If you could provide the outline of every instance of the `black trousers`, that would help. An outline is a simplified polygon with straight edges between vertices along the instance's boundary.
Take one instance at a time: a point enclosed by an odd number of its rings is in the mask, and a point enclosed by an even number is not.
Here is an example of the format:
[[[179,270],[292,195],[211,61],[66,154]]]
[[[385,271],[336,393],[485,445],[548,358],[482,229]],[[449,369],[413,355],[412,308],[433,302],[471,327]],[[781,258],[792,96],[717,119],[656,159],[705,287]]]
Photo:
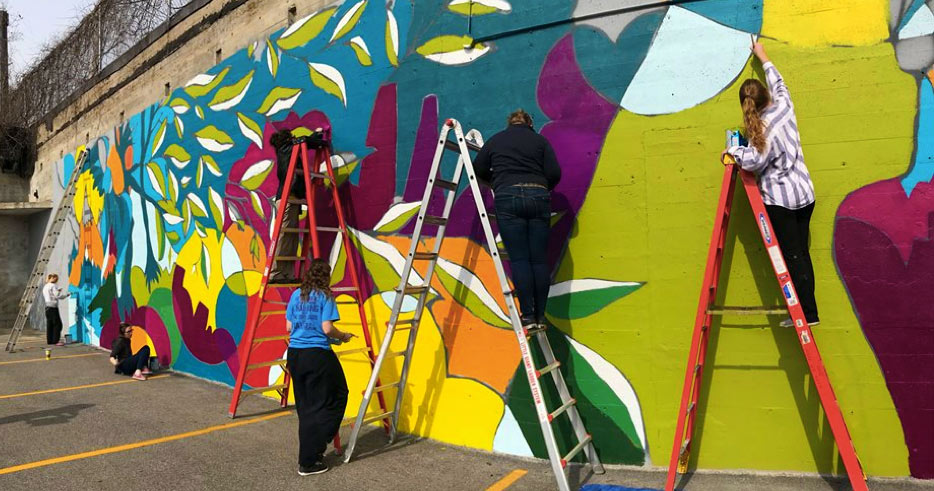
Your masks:
[[[795,210],[788,209],[780,206],[766,205],[766,209],[784,258],[806,319],[810,324],[819,320],[815,296],[815,282],[813,266],[809,252],[809,223],[815,204],[813,203],[805,207]]]
[[[150,358],[150,349],[148,346],[144,346],[136,354],[129,357],[120,362],[116,367],[115,372],[127,375],[133,375],[136,370],[141,370],[148,365]]]
[[[299,422],[299,466],[310,466],[321,461],[328,443],[338,432],[347,404],[348,390],[344,373],[336,355],[333,351],[320,348],[288,348],[287,367],[291,376]]]
[[[61,337],[61,332],[63,328],[60,313],[58,307],[46,307],[45,311],[47,323],[47,328],[46,332],[47,338],[47,344],[51,345],[58,343]]]

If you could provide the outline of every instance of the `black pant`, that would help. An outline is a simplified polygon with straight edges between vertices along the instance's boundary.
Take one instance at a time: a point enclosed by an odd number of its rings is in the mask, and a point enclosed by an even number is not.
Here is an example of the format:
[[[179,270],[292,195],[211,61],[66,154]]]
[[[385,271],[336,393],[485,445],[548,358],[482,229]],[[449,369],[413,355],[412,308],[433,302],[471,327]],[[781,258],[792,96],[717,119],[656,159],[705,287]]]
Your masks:
[[[495,207],[500,234],[508,255],[511,268],[511,274],[519,302],[523,321],[543,322],[545,317],[545,309],[550,287],[550,270],[547,263],[547,248],[550,225],[551,204],[549,191],[543,187],[510,186],[496,193],[495,198]]]
[[[127,375],[133,375],[136,370],[141,370],[145,367],[147,367],[150,359],[150,349],[148,346],[144,346],[136,354],[129,357],[120,362],[116,367],[115,372]]]
[[[46,332],[47,338],[47,344],[51,345],[58,343],[61,337],[61,333],[63,326],[60,314],[58,307],[46,307],[45,311],[47,323],[47,328]]]
[[[809,252],[809,222],[815,206],[813,203],[805,207],[795,210],[788,209],[780,206],[766,205],[766,209],[780,247],[806,319],[810,324],[819,320],[815,296],[815,283],[813,267]]]
[[[288,348],[287,367],[291,376],[299,422],[299,466],[310,466],[321,461],[328,443],[337,434],[347,406],[348,390],[344,373],[336,355],[333,351],[320,348]]]

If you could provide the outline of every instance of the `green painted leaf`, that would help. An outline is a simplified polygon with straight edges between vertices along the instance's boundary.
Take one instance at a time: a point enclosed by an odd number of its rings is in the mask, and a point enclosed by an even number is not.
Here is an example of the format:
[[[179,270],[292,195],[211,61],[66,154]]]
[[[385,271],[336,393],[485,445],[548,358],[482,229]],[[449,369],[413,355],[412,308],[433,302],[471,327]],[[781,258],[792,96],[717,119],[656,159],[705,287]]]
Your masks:
[[[172,99],[169,103],[170,106],[176,114],[185,114],[191,107],[189,103],[184,99],[179,97],[179,98]]]
[[[471,46],[473,38],[469,36],[447,35],[442,35],[429,40],[422,45],[415,49],[417,53],[432,61],[446,65],[458,65],[470,63],[490,51],[490,47],[481,43]]]
[[[205,117],[203,109],[199,106],[196,106],[195,109],[196,114],[199,118],[203,120]]]
[[[156,191],[164,198],[168,197],[166,190],[166,184],[164,176],[160,167],[156,162],[150,162],[147,166],[147,170],[149,175],[150,181]]]
[[[202,162],[205,168],[212,174],[220,178],[223,174],[219,166],[213,156],[209,155],[202,155]]]
[[[174,123],[179,139],[183,139],[184,137],[184,124],[181,118],[177,116],[174,119]]]
[[[227,110],[239,104],[246,95],[252,82],[254,71],[251,70],[242,78],[234,84],[220,88],[215,94],[213,98],[207,105],[214,111],[220,111]]]
[[[508,316],[497,303],[490,292],[485,287],[482,281],[469,270],[440,256],[437,260],[436,272],[440,281],[457,302],[486,323],[496,327],[506,328],[511,325]]]
[[[636,282],[621,282],[593,279],[580,279],[567,281],[553,285],[550,290],[548,303],[546,309],[549,316],[559,319],[577,319],[589,316],[642,287],[644,283]]]
[[[254,191],[261,186],[269,175],[274,166],[274,161],[267,159],[256,162],[248,168],[240,180],[240,184],[247,190]]]
[[[165,150],[164,155],[170,159],[177,168],[182,169],[187,166],[191,159],[191,156],[184,147],[177,144],[172,144]]]
[[[385,233],[392,233],[397,231],[403,227],[418,213],[421,203],[419,202],[414,202],[410,203],[398,203],[391,206],[373,228],[374,231]]]
[[[448,9],[453,12],[464,15],[475,16],[485,15],[495,13],[500,13],[507,14],[511,12],[512,8],[508,1],[502,0],[453,0],[448,4]]]
[[[232,138],[225,132],[212,125],[207,125],[194,134],[201,145],[206,149],[213,152],[220,152],[232,148],[234,144]]]
[[[209,204],[210,210],[216,226],[219,230],[222,228],[224,221],[224,204],[222,196],[212,188],[209,188],[210,199]]]
[[[337,69],[329,65],[318,63],[309,63],[310,78],[313,84],[326,92],[338,98],[346,107],[346,90],[343,77]]]
[[[277,50],[272,44],[270,40],[267,40],[267,67],[270,73],[274,77],[276,77],[279,65],[279,55]]]
[[[191,208],[191,212],[193,216],[200,218],[207,218],[207,210],[202,200],[195,194],[189,194],[187,198],[188,203]]]
[[[265,214],[263,210],[262,201],[259,195],[255,191],[251,191],[250,195],[251,199],[251,203],[254,210],[260,217],[260,218],[265,219]]]
[[[299,89],[283,87],[277,87],[272,89],[256,112],[270,116],[282,110],[290,109],[301,94],[302,91]]]
[[[353,50],[360,64],[364,66],[372,66],[372,58],[368,48],[364,40],[360,36],[356,36],[347,43]]]
[[[305,45],[320,34],[330,19],[336,11],[336,7],[332,7],[318,12],[303,18],[290,26],[280,37],[276,42],[279,47],[284,50],[291,50]]]
[[[225,67],[222,71],[215,75],[201,74],[191,79],[185,86],[184,91],[192,97],[196,98],[204,96],[209,93],[220,84],[229,72],[230,67]]]
[[[263,137],[263,131],[259,124],[254,121],[244,114],[238,112],[237,115],[239,128],[244,136],[255,143],[261,150],[264,146]]]
[[[331,42],[342,37],[348,33],[355,27],[367,5],[367,0],[361,0],[348,10],[342,17],[335,28],[335,30],[331,37],[330,42]]]
[[[157,155],[164,141],[166,131],[167,127],[167,120],[162,120],[154,136],[153,141],[151,155]]]
[[[398,58],[399,52],[399,37],[398,24],[391,9],[387,9],[387,20],[385,32],[385,43],[388,61],[394,66],[398,66],[399,62]]]
[[[166,237],[173,243],[177,243],[180,239],[180,237],[178,233],[174,231],[170,231],[166,233]]]
[[[157,259],[160,260],[164,257],[165,253],[165,233],[164,228],[163,219],[158,216],[157,215],[154,219],[156,229],[156,233],[158,246],[157,255]],[[132,280],[132,272],[131,274],[131,282]]]

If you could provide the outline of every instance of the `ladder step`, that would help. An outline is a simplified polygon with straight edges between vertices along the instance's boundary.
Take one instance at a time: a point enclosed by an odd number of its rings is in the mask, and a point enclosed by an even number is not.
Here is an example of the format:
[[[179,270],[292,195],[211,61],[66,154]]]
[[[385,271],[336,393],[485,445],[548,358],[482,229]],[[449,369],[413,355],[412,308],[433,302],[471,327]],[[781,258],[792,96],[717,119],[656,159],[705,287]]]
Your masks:
[[[374,393],[376,393],[384,391],[393,388],[399,387],[401,382],[396,382],[394,383],[387,384],[379,386],[378,386],[374,388]]]
[[[461,151],[459,146],[458,143],[452,140],[447,140],[445,143],[445,149],[452,150],[457,152]],[[478,151],[482,148],[474,143],[468,140],[464,140],[468,149],[474,151]]]
[[[502,260],[509,260],[509,256],[507,251],[506,250],[501,248],[497,248],[497,252]]]
[[[297,288],[301,286],[301,283],[296,282],[296,280],[291,280],[287,282],[269,282],[267,285],[268,288]]]
[[[385,419],[394,413],[391,411],[382,414],[369,416],[364,418],[362,424],[364,425],[380,420]],[[342,420],[341,426],[352,425],[357,417],[352,417]]]
[[[713,306],[705,311],[710,315],[788,315],[788,309],[775,306]]]
[[[257,368],[272,366],[277,365],[285,365],[288,361],[285,359],[278,359],[274,360],[256,363],[252,363],[247,365],[247,370],[251,370]]]
[[[347,292],[357,292],[357,288],[352,286],[348,287],[332,287],[331,290],[332,293],[336,292],[340,293]]]
[[[432,260],[436,259],[439,255],[438,253],[426,252],[417,252],[413,255],[415,260]]]
[[[274,259],[276,261],[299,261],[304,259],[303,257],[299,256],[275,256]]]
[[[335,355],[339,357],[353,354],[370,352],[370,348],[365,347],[363,348],[353,349],[349,350],[335,351]]]
[[[536,374],[539,378],[544,375],[560,367],[561,364],[559,360],[545,366],[540,370],[536,370]]]
[[[278,315],[282,315],[286,313],[286,310],[272,310],[268,311],[261,311],[260,314],[262,316]]]
[[[554,411],[548,415],[549,422],[552,422],[555,418],[563,413],[572,406],[576,404],[576,399],[572,398]]]
[[[288,203],[293,204],[307,205],[307,201],[306,199],[292,198],[291,197],[288,199]]]
[[[592,441],[592,436],[589,434],[573,448],[569,452],[565,457],[561,459],[561,467],[564,468],[566,467],[568,462],[572,459],[587,445]]]
[[[434,181],[434,186],[444,188],[452,191],[456,191],[458,184],[452,181],[445,180],[437,177]]]
[[[445,226],[448,222],[448,218],[430,215],[426,215],[424,218],[424,222],[428,224],[441,226]]]
[[[530,328],[524,328],[524,333],[526,337],[528,337],[546,332],[547,327],[543,324],[539,324],[534,327]]]
[[[278,340],[288,341],[290,337],[289,335],[279,335],[277,336],[271,336],[255,338],[252,341],[253,344],[256,344],[264,342],[273,341],[280,341]]]
[[[403,295],[417,294],[421,294],[427,292],[428,288],[427,286],[406,286],[402,291]],[[399,290],[397,289],[394,291],[399,292]]]
[[[386,356],[386,358],[396,357],[400,356],[404,356],[406,355],[406,351],[404,350],[402,351],[388,352]]]
[[[307,233],[308,230],[303,228],[282,227],[282,231],[286,233]]]
[[[688,414],[688,415],[692,412],[696,405],[696,402],[692,401],[688,408],[687,407],[686,414]]]
[[[262,387],[253,388],[251,389],[242,391],[242,395],[247,395],[266,392],[268,391],[286,389],[288,386],[288,384],[278,384]]]

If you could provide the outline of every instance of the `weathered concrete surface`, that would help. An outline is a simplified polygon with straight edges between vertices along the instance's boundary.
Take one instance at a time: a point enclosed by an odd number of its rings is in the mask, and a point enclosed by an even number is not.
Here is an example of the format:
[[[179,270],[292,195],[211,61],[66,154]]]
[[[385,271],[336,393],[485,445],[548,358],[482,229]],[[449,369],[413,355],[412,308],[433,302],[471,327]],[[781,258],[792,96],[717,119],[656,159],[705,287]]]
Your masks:
[[[139,448],[3,474],[8,467],[179,434],[230,423],[226,415],[230,388],[175,374],[141,383],[113,374],[104,352],[80,345],[52,349],[52,360],[45,361],[42,337],[28,333],[20,341],[21,352],[0,354],[0,437],[4,451],[0,453],[0,490],[87,489],[117,490],[152,487],[156,482],[163,489],[414,489],[429,484],[432,489],[485,489],[516,469],[528,471],[508,489],[525,490],[554,489],[553,478],[547,463],[484,453],[422,440],[405,439],[387,449],[383,433],[375,428],[364,435],[358,447],[358,458],[346,465],[332,453],[327,458],[334,468],[322,476],[299,477],[296,473],[297,443],[296,418],[293,412],[269,420]],[[828,482],[816,476],[778,476],[703,473],[682,482],[691,490],[842,490],[850,487],[838,480]],[[605,475],[595,476],[583,469],[571,470],[573,483],[609,483],[634,487],[662,488],[665,472],[611,468]],[[266,399],[248,398],[243,403],[237,421],[278,414],[276,403]],[[934,484],[904,479],[871,481],[872,490],[934,490]],[[3,397],[11,394],[116,381],[126,383],[17,397]],[[0,340],[6,341],[9,329],[0,330]]]
[[[18,312],[18,304],[25,286],[32,264],[28,262],[30,241],[29,230],[29,224],[27,217],[17,216],[9,216],[0,214],[0,325],[5,326],[11,325]]]

